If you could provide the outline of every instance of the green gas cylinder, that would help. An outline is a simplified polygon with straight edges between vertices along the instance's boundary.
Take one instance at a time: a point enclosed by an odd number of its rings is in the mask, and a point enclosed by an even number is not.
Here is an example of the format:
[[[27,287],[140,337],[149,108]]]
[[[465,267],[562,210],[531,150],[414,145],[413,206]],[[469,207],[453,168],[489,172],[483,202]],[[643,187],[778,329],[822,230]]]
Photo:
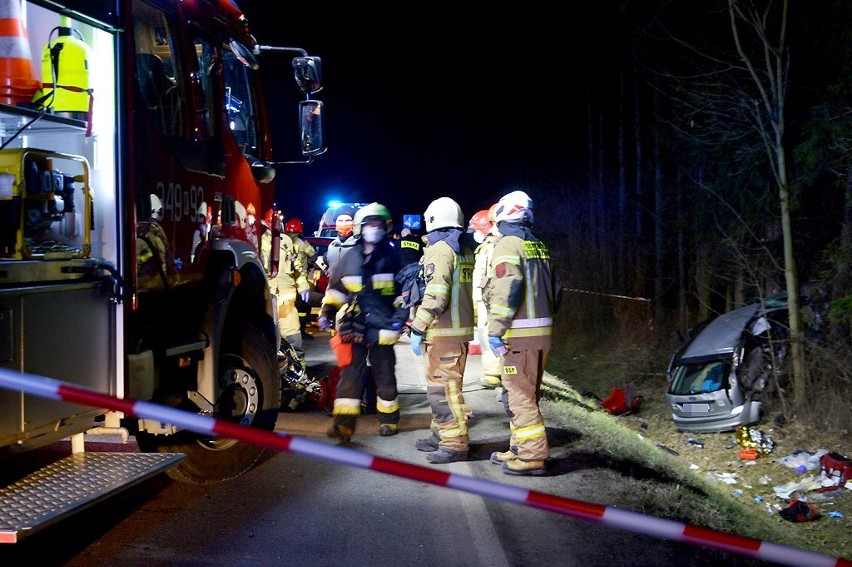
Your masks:
[[[41,92],[36,94],[35,101],[57,113],[88,114],[90,107],[91,92],[89,74],[90,49],[79,32],[70,26],[70,19],[66,16],[62,16],[61,25],[51,31],[49,39],[42,52],[42,78],[43,88]],[[84,119],[84,116],[72,116]],[[53,37],[56,31],[57,37]]]

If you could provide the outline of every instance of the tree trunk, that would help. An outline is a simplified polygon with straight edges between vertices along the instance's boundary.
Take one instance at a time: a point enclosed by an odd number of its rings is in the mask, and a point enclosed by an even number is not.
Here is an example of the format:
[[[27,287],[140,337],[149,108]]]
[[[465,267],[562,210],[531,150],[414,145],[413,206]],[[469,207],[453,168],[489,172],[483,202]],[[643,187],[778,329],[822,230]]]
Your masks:
[[[654,197],[654,252],[655,256],[654,267],[654,291],[655,321],[661,321],[664,316],[662,302],[664,285],[664,242],[663,219],[663,177],[661,151],[661,141],[658,133],[659,129],[655,128],[653,136]],[[659,116],[660,95],[655,93],[654,98],[655,116]]]
[[[641,239],[644,229],[642,221],[644,208],[643,165],[643,148],[641,132],[640,92],[638,78],[635,85],[634,98],[635,107],[634,118],[634,137],[636,160],[636,167],[634,184],[635,206],[634,204],[635,218],[635,236]]]

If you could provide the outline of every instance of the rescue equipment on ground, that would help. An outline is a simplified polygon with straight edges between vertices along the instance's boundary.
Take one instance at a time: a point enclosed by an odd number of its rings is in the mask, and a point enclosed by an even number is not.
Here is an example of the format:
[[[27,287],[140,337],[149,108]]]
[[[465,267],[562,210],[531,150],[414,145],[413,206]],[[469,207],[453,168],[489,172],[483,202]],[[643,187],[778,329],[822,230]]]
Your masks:
[[[48,41],[43,48],[42,57],[42,90],[35,95],[33,102],[36,106],[50,109],[56,113],[69,113],[69,117],[88,121],[90,128],[93,102],[93,93],[90,83],[89,71],[90,49],[80,33],[71,26],[70,19],[66,16],[62,16],[61,25],[51,30]],[[87,136],[92,132],[88,129]]]
[[[628,413],[639,408],[642,397],[638,395],[636,385],[632,382],[627,382],[624,388],[613,387],[609,396],[601,402],[602,408],[614,415],[620,415]]]
[[[762,457],[772,452],[774,445],[773,439],[768,435],[758,430],[743,426],[737,429],[735,436],[737,443],[745,449],[754,449],[758,457]]]
[[[35,94],[41,87],[41,83],[34,78],[34,74],[31,53],[25,25],[23,20],[20,0],[1,0],[0,5],[0,69],[0,103],[10,105],[25,104],[30,102]]]
[[[825,491],[833,489],[839,486],[844,486],[847,482],[852,481],[852,460],[845,456],[835,452],[830,452],[821,456],[819,461],[821,472],[827,477],[835,481],[833,486],[820,488],[819,491]]]
[[[336,392],[342,371],[342,367],[338,366],[331,369],[328,375],[320,380],[321,391],[319,397],[316,402],[316,409],[324,411],[329,414],[333,412],[334,401],[336,397]]]
[[[788,507],[780,511],[779,514],[783,519],[794,522],[804,522],[816,519],[818,515],[816,508],[811,504],[802,500],[797,499],[792,501]]]
[[[293,346],[282,338],[282,348],[278,358],[279,370],[281,381],[281,395],[280,410],[285,411],[295,411],[310,407],[319,399],[322,392],[322,387],[318,381],[309,376]]]
[[[758,457],[757,449],[752,448],[748,449],[744,449],[740,450],[738,455],[741,460],[756,460]]]

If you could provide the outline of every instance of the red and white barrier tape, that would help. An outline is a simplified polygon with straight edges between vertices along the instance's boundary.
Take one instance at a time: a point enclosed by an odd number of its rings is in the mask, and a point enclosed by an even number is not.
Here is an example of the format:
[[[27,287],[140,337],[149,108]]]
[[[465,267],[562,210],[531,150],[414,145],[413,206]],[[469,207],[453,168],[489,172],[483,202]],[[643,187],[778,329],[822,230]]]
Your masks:
[[[716,549],[776,563],[797,566],[852,567],[852,561],[746,537],[737,536],[674,521],[530,490],[472,477],[444,472],[431,468],[376,456],[358,450],[249,427],[146,402],[118,398],[44,377],[0,369],[0,387],[46,398],[107,409],[175,425],[200,434],[235,439],[270,449],[290,452],[348,466],[356,467],[455,489],[498,500],[516,503],[592,522],[597,522],[634,532]]]

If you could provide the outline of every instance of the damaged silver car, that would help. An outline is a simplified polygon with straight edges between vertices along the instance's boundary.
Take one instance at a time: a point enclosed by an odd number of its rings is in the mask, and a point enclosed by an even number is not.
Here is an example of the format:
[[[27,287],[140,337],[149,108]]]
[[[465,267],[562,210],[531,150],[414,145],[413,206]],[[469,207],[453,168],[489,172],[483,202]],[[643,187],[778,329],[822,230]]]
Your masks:
[[[721,315],[705,324],[694,327],[689,334],[689,338],[672,357],[667,370],[668,389],[667,399],[671,406],[672,418],[678,430],[693,432],[722,432],[757,423],[761,416],[762,399],[777,385],[777,373],[786,357],[788,348],[788,316],[786,294],[750,304]]]

